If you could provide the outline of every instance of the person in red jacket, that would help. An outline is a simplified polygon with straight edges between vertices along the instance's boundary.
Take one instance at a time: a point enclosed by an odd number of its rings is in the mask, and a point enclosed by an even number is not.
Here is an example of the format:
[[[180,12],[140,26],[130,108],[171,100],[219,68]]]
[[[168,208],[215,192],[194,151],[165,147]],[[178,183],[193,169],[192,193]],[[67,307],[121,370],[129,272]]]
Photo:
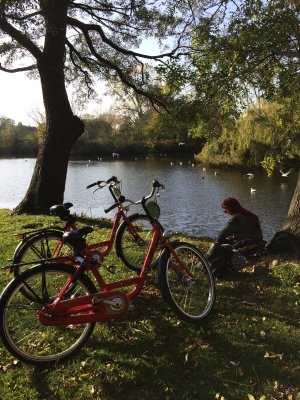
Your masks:
[[[252,212],[242,207],[238,200],[232,197],[229,197],[224,200],[221,206],[223,208],[224,212],[231,216],[230,220],[228,222],[218,235],[216,241],[219,243],[226,243],[230,242],[236,246],[234,247],[239,247],[239,241],[242,246],[243,242],[250,244],[259,242],[263,240],[263,237],[260,223],[258,217]]]
[[[249,247],[263,242],[263,236],[260,223],[258,217],[252,212],[242,207],[238,200],[232,197],[224,199],[221,206],[225,212],[231,217],[223,229],[218,234],[215,242],[211,246],[206,256],[211,265],[213,274],[220,277],[226,275],[226,274],[232,265],[234,254],[236,255],[235,259],[239,257],[238,253],[233,253],[232,249],[240,249],[241,254]]]

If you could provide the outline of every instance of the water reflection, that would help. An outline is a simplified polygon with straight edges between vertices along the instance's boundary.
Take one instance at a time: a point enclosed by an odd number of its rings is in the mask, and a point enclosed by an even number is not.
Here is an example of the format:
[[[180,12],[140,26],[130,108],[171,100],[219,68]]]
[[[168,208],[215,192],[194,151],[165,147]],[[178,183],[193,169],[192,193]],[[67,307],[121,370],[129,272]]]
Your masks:
[[[125,196],[135,201],[150,191],[152,179],[157,179],[166,185],[166,191],[161,193],[159,200],[161,211],[161,222],[168,231],[179,231],[192,235],[201,235],[214,237],[225,223],[228,217],[222,211],[220,205],[224,197],[233,196],[238,198],[242,205],[256,213],[260,217],[265,238],[270,238],[280,227],[287,213],[289,204],[296,184],[297,176],[296,171],[287,178],[277,175],[270,178],[263,172],[257,172],[252,176],[247,176],[238,170],[232,171],[217,170],[195,165],[190,161],[177,161],[164,158],[140,160],[124,161],[116,158],[112,161],[92,160],[70,161],[68,171],[65,195],[65,201],[71,201],[74,205],[74,210],[78,213],[86,213],[96,217],[108,216],[102,211],[111,204],[111,197],[107,189],[103,189],[93,194],[92,189],[86,190],[88,184],[98,180],[104,180],[114,175],[122,180],[122,189]],[[31,159],[1,159],[0,164],[0,186],[1,190],[0,207],[13,208],[19,203],[25,194],[29,184],[35,161]],[[138,206],[131,211],[139,211]],[[114,216],[110,212],[109,217]],[[255,187],[255,191],[250,190]]]

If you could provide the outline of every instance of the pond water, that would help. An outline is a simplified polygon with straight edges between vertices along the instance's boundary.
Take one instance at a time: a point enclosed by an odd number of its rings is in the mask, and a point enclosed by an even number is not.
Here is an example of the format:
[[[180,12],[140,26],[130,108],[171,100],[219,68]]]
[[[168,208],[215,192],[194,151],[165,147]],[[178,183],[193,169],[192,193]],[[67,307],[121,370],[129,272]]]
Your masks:
[[[107,215],[103,210],[112,204],[112,199],[107,187],[93,194],[93,189],[85,190],[88,184],[98,180],[106,180],[115,174],[122,182],[122,192],[128,198],[136,200],[149,193],[152,180],[157,179],[166,186],[166,191],[161,191],[158,199],[161,210],[160,221],[168,232],[178,231],[191,235],[215,237],[217,233],[224,225],[229,217],[223,212],[220,206],[223,199],[230,196],[236,197],[244,207],[248,208],[257,214],[260,218],[265,239],[270,239],[275,232],[280,228],[285,218],[297,182],[297,171],[293,172],[288,178],[284,178],[277,174],[269,178],[264,171],[255,172],[253,178],[246,177],[243,171],[235,170],[219,170],[207,168],[182,159],[182,166],[179,160],[171,160],[164,157],[160,158],[128,161],[116,160],[103,161],[97,160],[75,160],[69,162],[65,194],[64,200],[74,203],[73,211],[79,214],[83,213],[95,217],[108,217],[113,218],[113,212]],[[14,208],[21,201],[25,194],[29,184],[35,163],[35,159],[0,159],[0,208]],[[136,206],[131,208],[132,212],[140,211],[140,207]]]

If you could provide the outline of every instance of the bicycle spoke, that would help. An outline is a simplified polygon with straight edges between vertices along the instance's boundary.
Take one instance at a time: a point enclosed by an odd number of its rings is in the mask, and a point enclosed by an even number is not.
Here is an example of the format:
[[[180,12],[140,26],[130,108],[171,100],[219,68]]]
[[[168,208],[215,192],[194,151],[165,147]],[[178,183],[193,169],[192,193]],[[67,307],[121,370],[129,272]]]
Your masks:
[[[178,243],[174,245],[174,253],[165,252],[161,261],[159,269],[159,282],[162,293],[165,299],[178,315],[189,322],[195,322],[207,316],[212,309],[214,302],[214,281],[205,259],[195,247],[189,244],[183,243]]]

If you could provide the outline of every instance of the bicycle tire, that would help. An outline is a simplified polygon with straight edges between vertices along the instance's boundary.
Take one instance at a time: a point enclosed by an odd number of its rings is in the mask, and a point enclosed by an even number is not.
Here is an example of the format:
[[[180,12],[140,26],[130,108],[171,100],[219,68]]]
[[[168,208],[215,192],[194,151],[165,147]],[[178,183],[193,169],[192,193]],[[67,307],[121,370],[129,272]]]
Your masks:
[[[138,234],[138,237],[134,236],[130,231],[128,223],[124,220],[117,231],[115,245],[117,255],[128,268],[139,273],[141,270],[150,245],[153,235],[153,228],[147,216],[143,214],[134,214],[128,217],[135,230]],[[160,250],[159,249],[154,255],[153,261],[150,268],[154,268],[158,263],[160,255]],[[161,229],[163,231],[162,226]]]
[[[13,261],[14,267],[14,273],[15,277],[20,274],[21,268],[25,268],[16,264],[18,264],[33,261],[37,261],[38,264],[41,259],[45,259],[50,258],[54,256],[71,255],[73,254],[72,249],[69,245],[65,244],[61,244],[59,251],[54,254],[54,249],[57,244],[61,239],[64,232],[63,230],[46,229],[25,239],[21,246],[15,250]],[[33,267],[34,263],[30,264],[32,265],[27,265],[27,267]]]
[[[51,363],[67,359],[84,346],[91,335],[93,331],[95,323],[90,323],[55,327],[43,325],[39,320],[37,312],[51,297],[55,297],[68,278],[74,274],[77,268],[66,264],[49,263],[26,270],[7,285],[0,297],[0,335],[4,345],[11,354],[20,360],[29,364],[40,365]],[[76,292],[72,290],[72,297],[95,293],[96,289],[89,277],[81,273],[76,282]],[[29,285],[26,290],[32,289],[37,295],[34,302],[23,295],[25,284]]]
[[[187,268],[189,272],[193,274],[193,279],[179,267],[172,252],[165,248],[160,258],[158,273],[159,287],[163,297],[178,317],[187,322],[198,323],[209,315],[213,308],[215,300],[215,288],[214,279],[209,266],[203,254],[194,246],[188,243],[182,242],[171,243],[174,251]]]

